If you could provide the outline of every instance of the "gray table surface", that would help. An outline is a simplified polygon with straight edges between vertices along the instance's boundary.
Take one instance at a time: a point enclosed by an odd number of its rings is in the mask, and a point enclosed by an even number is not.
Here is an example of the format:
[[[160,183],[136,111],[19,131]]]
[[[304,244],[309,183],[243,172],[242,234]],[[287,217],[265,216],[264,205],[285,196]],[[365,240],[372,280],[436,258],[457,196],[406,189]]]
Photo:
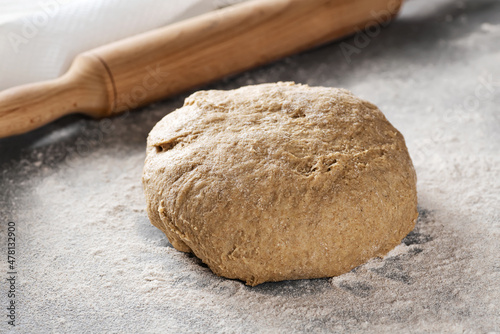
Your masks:
[[[140,179],[147,135],[152,126],[165,115],[181,106],[187,93],[108,120],[95,120],[77,115],[66,117],[29,134],[0,140],[0,332],[37,333],[57,333],[112,332],[120,333],[213,332],[244,333],[253,332],[326,332],[374,333],[385,332],[426,333],[430,332],[471,333],[500,332],[500,265],[499,261],[500,217],[500,0],[412,0],[406,3],[400,16],[389,26],[366,37],[357,35],[212,84],[202,89],[230,89],[249,84],[284,81],[345,88],[376,104],[404,135],[418,175],[420,217],[415,231],[386,259],[376,259],[338,278],[267,283],[250,289],[240,282],[216,277],[196,259],[173,249],[162,233],[150,225],[146,214]],[[7,325],[6,315],[7,297],[7,224],[10,220],[16,223],[17,325],[14,329]],[[347,56],[343,51],[354,48],[355,52]]]

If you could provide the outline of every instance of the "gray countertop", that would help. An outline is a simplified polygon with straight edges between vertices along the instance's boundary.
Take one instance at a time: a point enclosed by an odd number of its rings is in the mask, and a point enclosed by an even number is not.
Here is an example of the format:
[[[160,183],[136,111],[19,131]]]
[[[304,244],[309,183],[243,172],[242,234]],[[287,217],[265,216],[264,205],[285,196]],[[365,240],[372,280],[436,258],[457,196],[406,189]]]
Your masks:
[[[240,282],[217,277],[194,257],[176,251],[147,218],[140,180],[148,132],[158,120],[181,105],[188,93],[110,119],[96,120],[77,115],[66,117],[29,134],[0,140],[0,332],[37,333],[113,333],[222,332],[232,333],[269,332],[427,333],[432,332],[500,333],[500,214],[500,0],[438,1],[409,0],[398,19],[389,26],[366,35],[357,35],[224,80],[202,88],[227,89],[264,82],[286,81],[346,88],[377,105],[404,135],[418,175],[420,217],[415,230],[384,259],[374,259],[349,273],[335,278],[268,283],[252,288]],[[16,224],[16,328],[9,326],[6,319],[8,300],[7,228],[10,221]]]

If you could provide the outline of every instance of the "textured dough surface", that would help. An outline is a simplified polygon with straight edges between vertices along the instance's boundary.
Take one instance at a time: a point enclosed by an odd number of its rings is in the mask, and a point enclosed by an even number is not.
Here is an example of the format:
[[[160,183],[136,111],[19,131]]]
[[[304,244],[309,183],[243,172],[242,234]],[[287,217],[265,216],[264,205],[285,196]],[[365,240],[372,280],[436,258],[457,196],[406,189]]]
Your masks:
[[[199,91],[187,98],[183,107],[164,117],[149,134],[143,178],[148,214],[152,224],[162,230],[176,249],[185,252],[192,252],[220,276],[242,280],[252,286],[268,281],[328,277],[342,274],[374,257],[384,255],[399,243],[413,229],[417,216],[416,175],[402,135],[390,124],[376,106],[353,95],[348,90],[284,83],[249,86],[230,91]]]

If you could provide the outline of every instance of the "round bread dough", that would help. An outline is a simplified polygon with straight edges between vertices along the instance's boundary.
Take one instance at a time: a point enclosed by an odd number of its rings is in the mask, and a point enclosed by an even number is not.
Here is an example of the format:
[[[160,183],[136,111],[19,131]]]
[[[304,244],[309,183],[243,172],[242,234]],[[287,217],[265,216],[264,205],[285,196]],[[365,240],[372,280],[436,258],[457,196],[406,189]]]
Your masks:
[[[180,251],[194,253],[218,275],[243,281],[252,286],[268,281],[329,277],[342,274],[376,256],[382,256],[398,244],[413,229],[417,216],[416,175],[402,135],[390,124],[376,106],[355,96],[347,90],[279,82],[245,87],[229,91],[199,91],[187,98],[183,107],[164,117],[149,134],[143,180],[150,221],[165,233],[173,246]]]

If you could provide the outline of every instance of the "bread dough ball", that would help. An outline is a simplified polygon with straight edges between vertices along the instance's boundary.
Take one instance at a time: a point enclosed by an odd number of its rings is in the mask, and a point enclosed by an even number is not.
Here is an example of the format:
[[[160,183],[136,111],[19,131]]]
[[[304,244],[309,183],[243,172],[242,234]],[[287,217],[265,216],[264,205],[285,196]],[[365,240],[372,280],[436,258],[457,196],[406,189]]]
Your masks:
[[[329,277],[342,274],[376,256],[382,256],[398,244],[413,229],[417,216],[416,175],[402,135],[390,124],[376,106],[355,96],[347,90],[285,83],[249,86],[229,91],[199,91],[187,98],[183,107],[164,117],[149,134],[143,180],[150,221],[165,233],[173,246],[180,251],[194,253],[218,275],[243,281],[252,286],[268,281]]]

